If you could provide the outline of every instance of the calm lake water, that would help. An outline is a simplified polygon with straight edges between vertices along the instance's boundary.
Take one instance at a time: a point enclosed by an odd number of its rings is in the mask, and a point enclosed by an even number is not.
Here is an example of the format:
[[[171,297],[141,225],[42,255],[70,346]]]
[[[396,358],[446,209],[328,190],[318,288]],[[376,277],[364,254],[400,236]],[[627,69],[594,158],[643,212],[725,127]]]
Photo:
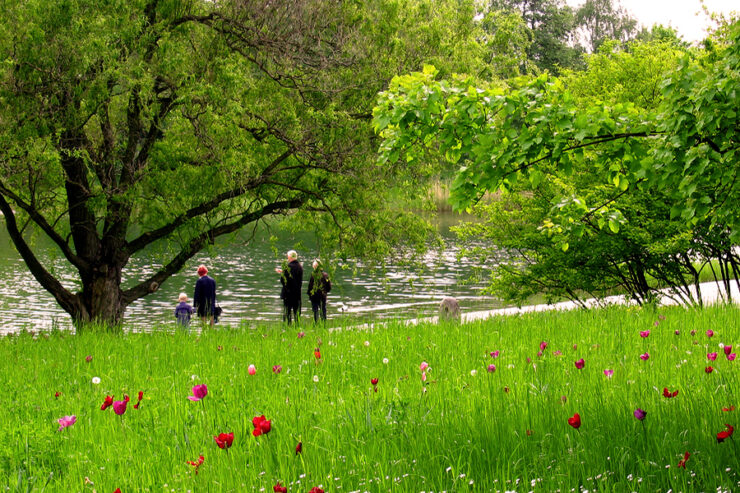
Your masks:
[[[316,244],[311,235],[294,236],[274,230],[258,231],[253,238],[251,231],[221,242],[193,258],[183,270],[164,283],[158,291],[130,305],[126,311],[125,324],[138,330],[149,330],[163,324],[171,325],[178,294],[183,291],[192,299],[197,266],[202,263],[207,265],[218,286],[218,300],[224,311],[220,326],[253,326],[262,321],[280,321],[282,311],[279,280],[273,269],[282,263],[286,250],[296,249],[304,266],[304,284],[306,288]],[[349,317],[355,320],[373,320],[395,318],[411,318],[436,314],[439,301],[446,296],[453,296],[459,300],[464,311],[499,308],[500,304],[494,298],[479,296],[481,285],[466,282],[477,263],[477,259],[457,259],[459,248],[448,228],[458,220],[460,216],[442,213],[438,220],[438,226],[447,246],[443,251],[430,252],[421,260],[425,267],[408,268],[390,260],[384,270],[366,268],[360,263],[352,261],[332,266],[332,288],[328,303],[329,325],[339,325]],[[35,280],[14,248],[0,219],[0,333],[15,332],[24,328],[31,330],[71,329],[70,318]],[[150,256],[132,259],[125,271],[124,285],[130,285],[153,272],[164,259],[153,252]],[[79,289],[72,269],[50,248],[35,246],[43,251],[43,262],[71,289]],[[310,302],[305,298],[302,312],[305,321],[312,318]]]

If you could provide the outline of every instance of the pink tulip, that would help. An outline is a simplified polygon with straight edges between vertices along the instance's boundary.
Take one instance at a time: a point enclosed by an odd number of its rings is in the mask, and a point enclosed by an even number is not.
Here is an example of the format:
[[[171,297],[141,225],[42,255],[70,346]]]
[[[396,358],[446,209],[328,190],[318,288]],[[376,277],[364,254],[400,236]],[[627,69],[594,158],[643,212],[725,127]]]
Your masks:
[[[548,343],[544,341],[542,341],[539,345],[540,351],[544,351],[548,345]]]
[[[256,374],[256,367],[252,364],[250,364],[248,368],[248,371],[249,375],[253,375],[252,376]]]
[[[495,372],[496,368],[494,364],[489,364],[487,367],[487,371],[490,373]]]
[[[712,361],[715,361],[717,357],[717,353],[716,352],[712,352],[707,354],[707,358]]]
[[[562,355],[562,352],[560,350],[556,350],[552,353],[556,356],[558,356]]]
[[[274,365],[272,369],[272,371],[276,374],[282,373],[281,372],[282,370],[282,366],[280,365]]]
[[[678,329],[674,331],[675,335],[680,335],[680,329],[679,331]]]
[[[736,353],[732,353],[728,355],[727,358],[730,361],[734,361],[736,358]]]
[[[204,383],[200,385],[197,385],[192,388],[192,395],[187,397],[190,401],[200,401],[206,396],[208,392],[207,387]]]
[[[605,369],[604,372],[605,376],[609,378],[611,378],[613,375],[614,371],[611,369]]]
[[[577,369],[581,369],[584,368],[585,364],[585,362],[583,358],[582,358],[574,362]]]
[[[543,352],[542,351],[538,351],[537,355],[538,357],[542,357],[543,356]]]
[[[424,361],[420,364],[420,368],[421,372],[425,372],[429,365],[428,363]]]
[[[696,334],[696,330],[694,329],[693,328],[690,332],[690,333],[692,336]]]
[[[640,331],[640,336],[643,338],[647,338],[650,334],[650,330],[645,330],[647,331]]]
[[[114,413],[120,416],[122,415],[126,412],[128,401],[129,403],[129,396],[125,394],[125,397],[123,401],[115,401],[113,404]]]
[[[706,331],[707,338],[708,337],[713,337],[714,333],[712,329],[710,329]]]
[[[650,358],[649,353],[645,352],[647,353],[644,353],[639,356],[643,361],[646,361]]]
[[[499,350],[495,350],[490,353],[490,356],[494,358],[498,358],[500,353],[500,351]]]
[[[76,420],[76,415],[71,415],[73,416],[65,416],[61,418],[58,419],[59,427],[58,431],[60,431],[65,428],[74,424],[75,424]]]
[[[422,372],[422,374],[421,378],[424,383],[427,379],[427,376],[425,372]]]
[[[305,336],[305,332],[299,332],[297,335],[298,338],[303,338]]]
[[[732,345],[725,345],[723,348],[725,355],[730,355],[730,354],[732,351]]]

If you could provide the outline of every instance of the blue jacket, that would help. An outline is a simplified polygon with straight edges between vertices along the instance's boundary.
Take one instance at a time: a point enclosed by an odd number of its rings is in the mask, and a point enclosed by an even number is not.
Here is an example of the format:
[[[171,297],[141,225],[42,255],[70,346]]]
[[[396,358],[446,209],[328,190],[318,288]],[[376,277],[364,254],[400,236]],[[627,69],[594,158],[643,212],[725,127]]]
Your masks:
[[[194,311],[192,307],[188,303],[184,302],[180,302],[176,307],[174,311],[174,314],[177,320],[177,322],[183,325],[187,325]]]
[[[214,279],[206,275],[201,277],[196,281],[193,299],[193,304],[196,309],[201,306],[205,307],[211,313],[213,313],[216,302],[216,283]]]

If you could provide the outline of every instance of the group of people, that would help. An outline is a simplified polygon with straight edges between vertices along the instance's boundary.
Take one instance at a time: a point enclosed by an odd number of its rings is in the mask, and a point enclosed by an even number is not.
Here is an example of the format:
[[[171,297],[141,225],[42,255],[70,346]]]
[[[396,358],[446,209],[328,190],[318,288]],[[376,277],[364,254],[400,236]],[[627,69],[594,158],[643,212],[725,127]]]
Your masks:
[[[195,285],[193,300],[193,306],[189,305],[187,294],[180,293],[179,302],[175,309],[174,314],[178,324],[184,327],[189,327],[191,317],[196,312],[202,323],[213,325],[220,314],[220,309],[216,302],[216,281],[208,275],[208,268],[204,265],[200,265],[197,270],[198,278]],[[303,280],[303,268],[298,259],[298,253],[294,250],[289,250],[287,254],[287,259],[283,267],[274,269],[279,274],[282,287],[280,297],[283,302],[283,320],[289,324],[294,320],[298,322],[300,317]],[[326,319],[326,309],[327,295],[331,289],[331,282],[327,273],[322,268],[318,259],[312,263],[313,271],[309,279],[307,293],[311,304],[315,322]]]

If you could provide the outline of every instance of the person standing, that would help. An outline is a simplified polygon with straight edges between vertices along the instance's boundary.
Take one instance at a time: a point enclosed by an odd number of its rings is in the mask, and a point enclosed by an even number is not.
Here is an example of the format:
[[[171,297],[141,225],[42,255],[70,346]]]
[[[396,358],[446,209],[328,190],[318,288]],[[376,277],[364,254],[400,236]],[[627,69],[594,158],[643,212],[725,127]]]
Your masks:
[[[283,320],[291,324],[293,317],[298,324],[301,310],[301,301],[303,274],[303,267],[298,261],[298,253],[294,250],[287,251],[287,265],[285,269],[277,268],[274,270],[280,275],[280,280],[282,285],[281,296],[284,306]]]
[[[184,329],[189,329],[190,324],[191,316],[194,312],[193,308],[187,303],[187,297],[186,293],[179,293],[179,302],[174,311],[174,314],[177,321],[178,325]]]
[[[204,324],[207,319],[212,327],[214,323],[214,313],[216,302],[216,283],[214,279],[208,276],[208,270],[205,265],[200,265],[197,270],[199,278],[196,282],[194,292],[193,303],[198,315]]]
[[[308,284],[308,294],[311,302],[314,318],[314,322],[318,322],[319,316],[324,322],[326,319],[326,309],[327,295],[331,288],[331,283],[328,274],[321,269],[320,263],[317,258],[312,265],[313,271]]]

